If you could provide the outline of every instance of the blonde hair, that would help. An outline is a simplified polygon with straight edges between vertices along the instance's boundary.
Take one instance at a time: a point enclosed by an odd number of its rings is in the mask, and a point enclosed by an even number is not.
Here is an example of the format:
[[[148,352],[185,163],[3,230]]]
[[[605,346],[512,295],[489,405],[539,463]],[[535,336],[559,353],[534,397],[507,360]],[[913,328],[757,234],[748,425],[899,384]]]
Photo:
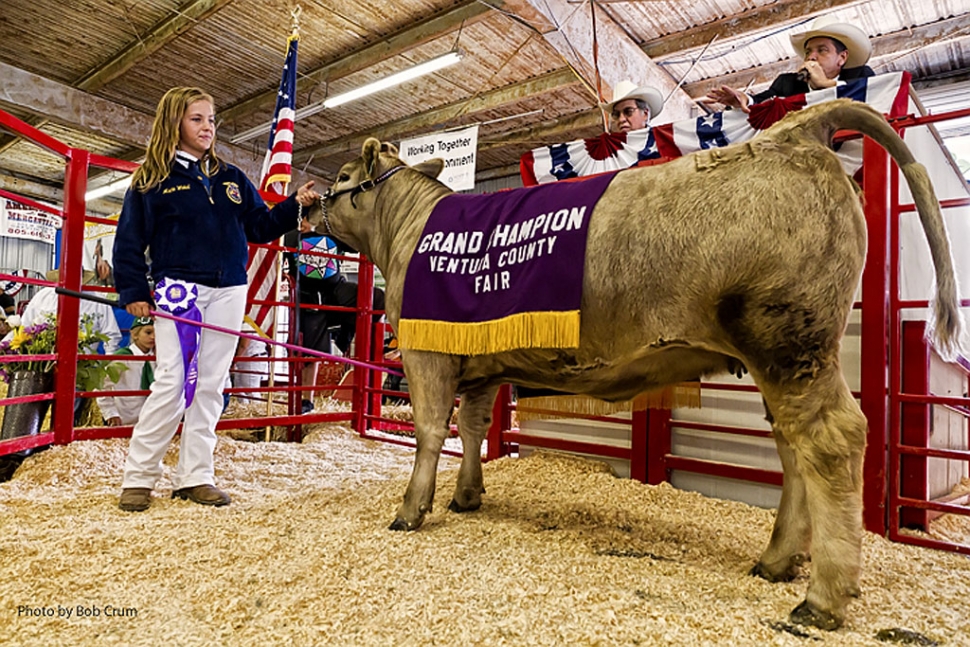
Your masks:
[[[175,87],[166,92],[158,104],[144,163],[132,175],[132,188],[144,193],[158,185],[168,177],[180,139],[180,124],[189,106],[196,101],[204,100],[215,106],[211,95],[197,87]],[[215,152],[215,134],[209,149],[203,157],[206,163],[200,164],[206,174],[213,174],[222,165]]]
[[[154,323],[146,324],[145,325],[139,326],[130,330],[130,336],[131,344],[137,345],[139,341],[143,335],[147,334],[148,328],[152,328],[151,329],[154,334]],[[141,348],[140,344],[138,348]]]

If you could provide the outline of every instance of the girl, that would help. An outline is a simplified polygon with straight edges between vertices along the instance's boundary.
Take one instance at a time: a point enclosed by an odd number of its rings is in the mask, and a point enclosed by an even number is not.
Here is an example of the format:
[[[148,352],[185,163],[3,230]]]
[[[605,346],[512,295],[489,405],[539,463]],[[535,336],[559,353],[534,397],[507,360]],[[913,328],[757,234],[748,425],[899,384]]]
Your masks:
[[[247,297],[247,242],[268,243],[298,226],[298,203],[306,208],[320,197],[309,182],[270,211],[243,172],[215,156],[215,106],[212,97],[198,88],[179,87],[169,90],[159,102],[144,163],[135,172],[120,216],[114,247],[115,278],[120,304],[136,317],[148,316],[153,300],[157,308],[182,317],[239,331]],[[125,468],[119,507],[127,511],[144,511],[151,504],[151,492],[162,472],[162,459],[184,415],[178,463],[173,479],[173,497],[213,506],[229,505],[230,497],[214,486],[213,454],[216,442],[215,426],[223,408],[222,390],[236,345],[234,337],[158,317],[155,324],[157,365],[152,389],[133,430]]]

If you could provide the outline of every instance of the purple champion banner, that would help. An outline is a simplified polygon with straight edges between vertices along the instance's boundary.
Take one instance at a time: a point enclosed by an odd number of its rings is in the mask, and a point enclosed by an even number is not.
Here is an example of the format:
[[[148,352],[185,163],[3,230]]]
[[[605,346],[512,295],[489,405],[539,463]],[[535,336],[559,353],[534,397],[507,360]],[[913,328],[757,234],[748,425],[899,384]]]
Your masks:
[[[594,206],[615,174],[606,174],[582,180],[481,195],[454,194],[441,199],[433,209],[407,270],[401,319],[462,323],[493,321],[519,313],[579,311],[581,301],[587,229]]]

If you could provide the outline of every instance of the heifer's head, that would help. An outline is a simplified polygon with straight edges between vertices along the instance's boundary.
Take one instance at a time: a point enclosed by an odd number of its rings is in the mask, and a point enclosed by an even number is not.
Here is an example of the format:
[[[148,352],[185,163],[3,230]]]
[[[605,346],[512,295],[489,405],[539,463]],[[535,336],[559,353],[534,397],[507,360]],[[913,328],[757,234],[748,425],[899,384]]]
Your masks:
[[[364,142],[360,157],[343,165],[338,172],[336,180],[305,217],[310,221],[317,233],[331,236],[361,251],[367,251],[366,240],[370,239],[370,231],[375,224],[374,213],[378,195],[387,187],[381,186],[401,170],[411,168],[435,179],[444,166],[441,159],[432,159],[410,167],[399,158],[397,148],[390,143],[382,143],[374,138],[369,138]]]

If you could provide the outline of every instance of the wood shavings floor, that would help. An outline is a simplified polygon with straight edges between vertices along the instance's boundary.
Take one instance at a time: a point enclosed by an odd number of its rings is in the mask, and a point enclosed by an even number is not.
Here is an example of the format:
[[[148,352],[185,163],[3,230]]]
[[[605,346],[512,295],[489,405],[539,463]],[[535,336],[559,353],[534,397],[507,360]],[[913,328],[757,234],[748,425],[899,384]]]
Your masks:
[[[872,534],[865,535],[863,596],[851,605],[847,625],[833,634],[786,625],[788,612],[803,599],[808,579],[777,585],[746,575],[768,540],[773,512],[661,486],[651,487],[612,477],[602,464],[540,452],[526,459],[503,459],[484,466],[487,492],[481,511],[460,515],[447,511],[457,472],[457,459],[442,457],[434,509],[419,532],[388,532],[410,472],[412,450],[360,439],[344,426],[319,425],[303,444],[249,443],[221,437],[216,452],[217,483],[234,497],[230,507],[214,509],[171,499],[167,472],[147,513],[124,513],[116,505],[127,440],[79,442],[30,456],[10,482],[0,484],[0,645],[511,645],[879,645],[877,631],[904,627],[945,645],[970,645],[970,561],[957,555],[893,543]],[[165,458],[170,471],[177,455],[174,447]]]

